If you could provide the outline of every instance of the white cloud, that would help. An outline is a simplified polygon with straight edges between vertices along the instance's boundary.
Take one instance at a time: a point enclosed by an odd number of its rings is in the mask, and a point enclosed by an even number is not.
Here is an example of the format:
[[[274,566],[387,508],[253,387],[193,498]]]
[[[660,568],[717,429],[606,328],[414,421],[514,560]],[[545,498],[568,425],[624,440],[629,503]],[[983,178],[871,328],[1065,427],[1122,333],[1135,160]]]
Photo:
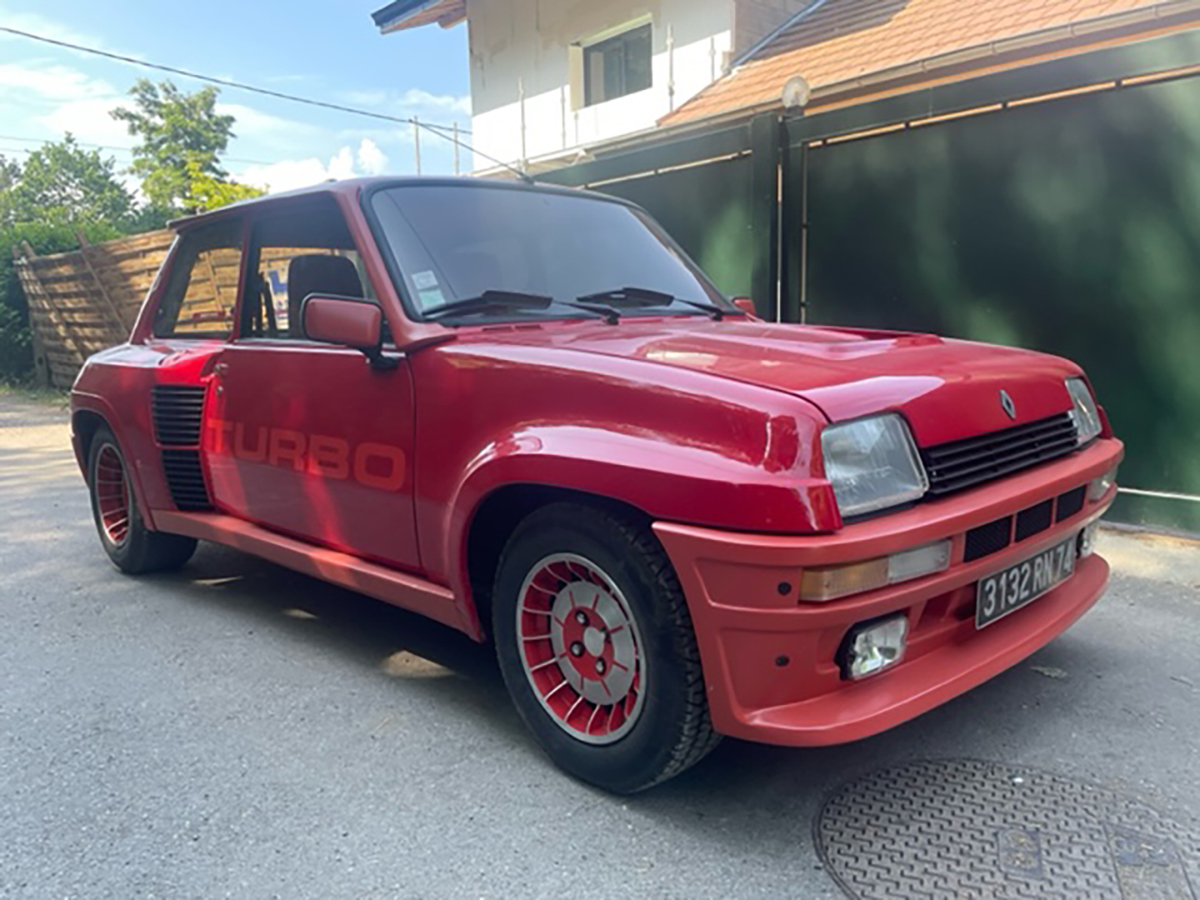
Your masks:
[[[286,142],[288,146],[293,146],[296,140],[308,139],[322,134],[325,130],[312,125],[262,112],[254,108],[236,103],[216,103],[215,110],[218,114],[231,115],[235,118],[233,131],[240,138],[249,138],[273,143]]]
[[[469,116],[472,111],[471,100],[469,96],[436,95],[420,89],[409,89],[402,94],[399,100],[400,105],[406,107],[423,107],[441,109]]]
[[[58,21],[33,13],[13,11],[5,5],[0,5],[0,20],[8,27],[57,40],[91,47],[104,48],[105,44],[97,36],[78,32],[64,26]],[[6,33],[0,33],[0,41],[10,41],[31,44],[30,39]]]
[[[387,170],[388,159],[377,143],[369,138],[362,138],[357,154],[358,163],[362,172],[369,175],[381,175]]]
[[[133,139],[129,135],[125,123],[112,118],[111,112],[118,108],[128,108],[129,103],[98,98],[74,101],[61,104],[51,112],[36,119],[41,125],[60,135],[69,131],[81,142],[115,146],[130,146]]]
[[[340,96],[347,103],[388,114],[426,116],[439,113],[442,117],[471,116],[471,101],[469,96],[459,96],[447,94],[436,94],[420,89],[409,89],[402,92],[375,89],[343,92]]]
[[[343,146],[329,160],[327,164],[315,157],[280,161],[271,165],[251,165],[235,175],[240,182],[266,188],[269,192],[274,193],[318,184],[332,179],[337,180],[365,175],[376,175],[385,172],[389,160],[376,143],[368,138],[363,138],[356,149],[350,146]]]
[[[68,100],[83,97],[113,97],[118,93],[107,81],[90,77],[75,69],[56,64],[49,64],[39,60],[23,63],[0,63],[0,90],[7,94],[26,93],[31,92],[46,100]]]

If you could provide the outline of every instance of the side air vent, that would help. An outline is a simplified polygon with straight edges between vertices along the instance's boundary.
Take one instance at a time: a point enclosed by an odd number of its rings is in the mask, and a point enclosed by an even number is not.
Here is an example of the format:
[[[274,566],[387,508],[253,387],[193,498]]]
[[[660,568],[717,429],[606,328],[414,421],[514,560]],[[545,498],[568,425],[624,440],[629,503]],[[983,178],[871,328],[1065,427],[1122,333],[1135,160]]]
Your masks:
[[[156,439],[159,444],[169,446],[199,446],[205,390],[204,386],[178,385],[159,385],[154,387],[152,398],[152,412]]]
[[[182,511],[207,511],[212,509],[200,464],[199,451],[190,449],[170,449],[162,451],[164,470],[171,495],[176,506]]]
[[[205,390],[203,386],[181,385],[159,385],[154,387],[152,397],[152,414],[156,441],[163,446],[162,457],[164,474],[174,503],[180,511],[207,511],[212,509],[201,466],[199,450]]]

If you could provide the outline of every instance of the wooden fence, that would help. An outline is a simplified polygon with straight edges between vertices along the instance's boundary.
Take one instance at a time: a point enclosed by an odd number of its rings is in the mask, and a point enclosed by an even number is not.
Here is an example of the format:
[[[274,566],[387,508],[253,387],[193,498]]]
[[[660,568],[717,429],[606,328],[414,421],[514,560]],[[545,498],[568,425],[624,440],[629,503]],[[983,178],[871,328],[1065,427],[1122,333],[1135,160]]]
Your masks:
[[[69,389],[87,356],[127,339],[139,310],[172,241],[173,232],[163,230],[91,245],[84,244],[80,250],[38,257],[27,244],[14,249],[15,266],[29,306],[34,342],[35,371],[39,383]]]

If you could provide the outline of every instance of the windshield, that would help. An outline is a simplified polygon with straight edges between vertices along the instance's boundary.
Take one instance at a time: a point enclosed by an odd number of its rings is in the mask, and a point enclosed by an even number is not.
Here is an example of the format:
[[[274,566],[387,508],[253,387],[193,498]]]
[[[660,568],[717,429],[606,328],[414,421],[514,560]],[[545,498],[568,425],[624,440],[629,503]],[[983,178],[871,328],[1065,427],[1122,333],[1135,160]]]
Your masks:
[[[694,304],[717,305],[723,310],[737,312],[648,215],[622,204],[584,196],[482,185],[397,186],[375,192],[369,200],[383,238],[391,250],[408,299],[417,315],[436,310],[440,322],[461,320],[465,323],[595,316],[580,308],[565,305],[584,297],[602,303],[596,296],[633,288],[665,295],[661,303],[640,303],[634,308],[621,308],[621,315],[702,315]],[[446,315],[446,306],[479,299],[486,294],[531,295],[553,301],[548,303],[468,303]]]

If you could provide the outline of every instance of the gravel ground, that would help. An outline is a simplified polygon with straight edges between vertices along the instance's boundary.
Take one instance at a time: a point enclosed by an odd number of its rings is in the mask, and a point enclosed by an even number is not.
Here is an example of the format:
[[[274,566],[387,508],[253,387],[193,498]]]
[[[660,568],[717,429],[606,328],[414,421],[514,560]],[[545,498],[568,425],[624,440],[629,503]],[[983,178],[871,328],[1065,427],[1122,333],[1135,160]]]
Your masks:
[[[205,545],[182,573],[141,579],[122,577],[105,561],[93,532],[84,488],[71,456],[63,410],[0,395],[0,599],[5,633],[0,656],[0,896],[37,898],[646,897],[841,897],[813,848],[813,819],[824,797],[848,779],[878,767],[929,759],[970,758],[1034,767],[1104,785],[1185,821],[1200,805],[1200,674],[1192,660],[1200,644],[1200,555],[1189,541],[1105,532],[1101,548],[1117,569],[1106,600],[1063,638],[991,683],[890,733],[846,747],[801,752],[728,740],[698,768],[647,795],[618,800],[568,780],[541,758],[510,707],[489,651],[421,619],[229,550]]]

